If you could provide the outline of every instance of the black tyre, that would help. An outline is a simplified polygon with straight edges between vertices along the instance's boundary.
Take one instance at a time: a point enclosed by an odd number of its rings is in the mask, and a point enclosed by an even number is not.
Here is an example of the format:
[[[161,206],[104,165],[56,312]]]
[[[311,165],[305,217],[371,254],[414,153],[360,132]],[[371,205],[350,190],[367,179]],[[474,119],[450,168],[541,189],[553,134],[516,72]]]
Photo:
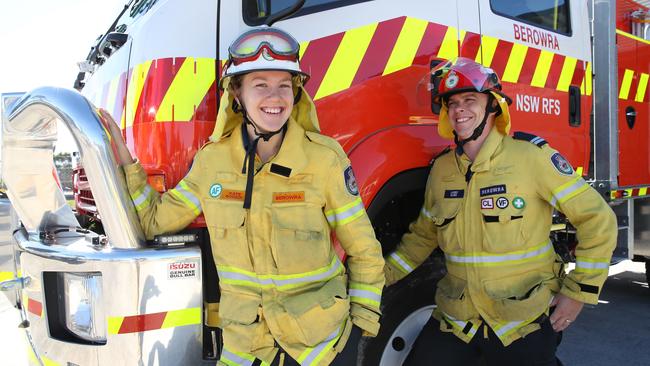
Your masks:
[[[429,319],[435,306],[434,296],[437,282],[444,272],[440,256],[433,255],[413,273],[401,281],[385,289],[383,298],[381,325],[378,337],[363,339],[361,345],[363,366],[400,366],[409,353],[422,328]]]

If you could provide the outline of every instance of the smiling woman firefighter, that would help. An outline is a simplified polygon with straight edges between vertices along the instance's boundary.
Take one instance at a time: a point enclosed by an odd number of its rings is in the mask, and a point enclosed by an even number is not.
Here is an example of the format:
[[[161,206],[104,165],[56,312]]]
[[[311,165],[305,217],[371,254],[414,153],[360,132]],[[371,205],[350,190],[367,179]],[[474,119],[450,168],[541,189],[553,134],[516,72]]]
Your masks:
[[[219,365],[283,365],[352,365],[356,363],[357,345],[361,334],[376,335],[379,327],[379,306],[384,282],[382,253],[363,205],[348,158],[336,140],[321,135],[313,102],[303,87],[309,76],[298,67],[299,45],[290,35],[278,29],[268,27],[250,30],[238,37],[229,48],[229,57],[219,84],[223,91],[215,128],[209,142],[197,152],[191,170],[176,187],[159,196],[146,182],[146,175],[139,163],[134,162],[123,141],[118,142],[118,155],[124,167],[131,195],[147,238],[181,230],[203,212],[208,228],[221,291],[220,305],[208,308],[208,324],[222,328],[224,345]],[[332,246],[331,231],[335,233],[347,255],[345,267]]]
[[[395,251],[389,255],[386,270],[387,283],[394,283],[405,276],[425,260],[437,246],[444,252],[447,274],[438,283],[435,297],[437,307],[415,342],[406,365],[558,365],[555,354],[559,333],[575,321],[584,303],[597,304],[600,291],[605,280],[617,233],[616,217],[603,198],[576,173],[568,162],[542,138],[523,133],[508,134],[510,129],[509,98],[502,92],[499,78],[493,70],[466,58],[459,57],[432,69],[434,100],[440,107],[438,134],[455,142],[456,147],[445,151],[435,159],[429,176],[421,213]],[[554,209],[563,213],[577,230],[576,268],[566,275],[549,237]]]

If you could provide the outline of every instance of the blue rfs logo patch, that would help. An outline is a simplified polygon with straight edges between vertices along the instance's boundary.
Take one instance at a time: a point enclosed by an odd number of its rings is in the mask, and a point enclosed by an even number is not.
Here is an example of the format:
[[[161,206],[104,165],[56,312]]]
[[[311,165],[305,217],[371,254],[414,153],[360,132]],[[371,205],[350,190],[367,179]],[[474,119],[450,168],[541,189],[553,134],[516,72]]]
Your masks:
[[[357,183],[351,166],[349,166],[345,169],[344,174],[345,184],[347,189],[350,194],[355,195],[355,196],[359,194]]]
[[[568,162],[560,153],[556,152],[551,157],[551,162],[558,172],[564,175],[572,175],[574,172],[572,167]]]

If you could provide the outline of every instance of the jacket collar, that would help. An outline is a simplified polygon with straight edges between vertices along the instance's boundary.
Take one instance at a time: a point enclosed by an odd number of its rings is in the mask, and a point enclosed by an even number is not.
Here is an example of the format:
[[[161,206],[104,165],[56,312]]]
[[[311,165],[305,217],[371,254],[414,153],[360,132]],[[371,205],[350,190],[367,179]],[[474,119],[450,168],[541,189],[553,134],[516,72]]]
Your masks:
[[[464,154],[460,157],[456,155],[456,159],[458,166],[460,172],[464,172],[467,166],[471,163],[473,172],[489,171],[491,160],[501,145],[503,140],[504,136],[498,129],[493,126],[490,131],[487,137],[484,141],[474,161],[470,162],[466,154]]]
[[[304,147],[305,141],[305,130],[292,118],[290,118],[287,125],[287,130],[283,139],[280,149],[276,155],[264,166],[263,171],[270,172],[276,175],[288,178],[294,176],[305,168],[307,161]],[[245,158],[244,139],[242,128],[234,128],[232,132],[230,139],[231,156],[233,165],[238,174],[242,175],[241,170]]]

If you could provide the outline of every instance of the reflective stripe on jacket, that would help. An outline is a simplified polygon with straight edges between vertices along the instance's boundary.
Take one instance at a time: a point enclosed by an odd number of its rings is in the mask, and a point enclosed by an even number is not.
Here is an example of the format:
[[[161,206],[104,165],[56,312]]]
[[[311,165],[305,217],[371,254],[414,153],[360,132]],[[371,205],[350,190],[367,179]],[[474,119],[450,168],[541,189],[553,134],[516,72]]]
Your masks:
[[[376,334],[379,327],[379,307],[384,280],[381,249],[356,189],[347,157],[335,140],[313,132],[307,132],[291,118],[278,154],[264,165],[257,158],[251,206],[249,210],[243,208],[246,175],[241,172],[245,154],[241,128],[235,128],[226,136],[203,147],[197,154],[190,172],[174,189],[160,196],[146,185],[146,176],[139,163],[125,167],[129,188],[146,236],[150,239],[157,234],[176,231],[186,227],[199,213],[204,212],[220,282],[221,296],[218,313],[225,347],[229,350],[231,362],[237,355],[248,354],[270,362],[277,351],[274,340],[295,359],[303,359],[303,364],[327,364],[335,357],[335,350],[343,347],[353,323],[371,334]],[[331,232],[335,233],[348,257],[345,267],[332,247]]]
[[[569,297],[587,303],[596,304],[601,287],[607,276],[609,262],[616,243],[617,227],[615,215],[600,195],[578,176],[558,153],[547,145],[541,147],[503,135],[492,128],[473,164],[466,155],[458,156],[453,152],[440,156],[435,161],[428,179],[423,208],[396,250],[387,257],[386,275],[388,284],[397,281],[422,263],[438,245],[445,254],[448,273],[438,284],[436,298],[438,309],[435,315],[450,327],[457,336],[469,343],[482,321],[488,322],[505,346],[540,327],[533,321],[546,312],[554,294],[559,291]],[[577,229],[576,268],[565,277],[549,239],[553,207],[563,212]],[[469,166],[472,173],[466,174]]]

